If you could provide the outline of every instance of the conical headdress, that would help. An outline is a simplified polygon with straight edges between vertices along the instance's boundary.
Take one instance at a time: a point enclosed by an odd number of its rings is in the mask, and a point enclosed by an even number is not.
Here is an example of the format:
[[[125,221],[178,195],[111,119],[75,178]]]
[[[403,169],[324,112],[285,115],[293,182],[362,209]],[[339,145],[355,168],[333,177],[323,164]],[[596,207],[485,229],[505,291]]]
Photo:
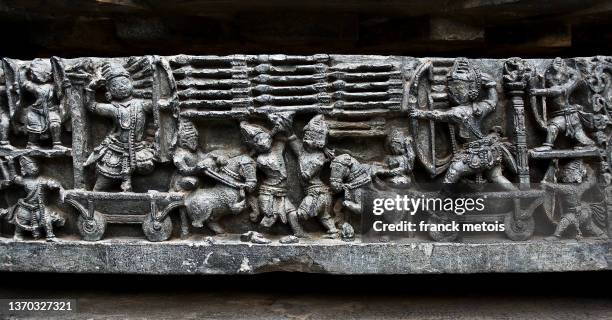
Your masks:
[[[327,140],[327,136],[329,131],[328,126],[324,119],[322,115],[318,115],[313,117],[304,128],[304,141],[308,141],[315,146],[321,148],[325,147]]]
[[[255,137],[260,134],[264,134],[267,133],[264,129],[256,125],[251,124],[245,121],[244,121],[240,123],[240,128],[243,139],[245,143],[252,145]]]
[[[481,78],[479,70],[473,67],[470,63],[466,58],[457,58],[454,63],[447,77],[448,80],[460,80],[473,82],[478,85],[481,83]]]
[[[114,78],[121,77],[125,77],[129,78],[131,76],[128,72],[124,67],[119,64],[115,63],[106,63],[102,65],[101,72],[102,77],[108,82],[109,81]]]

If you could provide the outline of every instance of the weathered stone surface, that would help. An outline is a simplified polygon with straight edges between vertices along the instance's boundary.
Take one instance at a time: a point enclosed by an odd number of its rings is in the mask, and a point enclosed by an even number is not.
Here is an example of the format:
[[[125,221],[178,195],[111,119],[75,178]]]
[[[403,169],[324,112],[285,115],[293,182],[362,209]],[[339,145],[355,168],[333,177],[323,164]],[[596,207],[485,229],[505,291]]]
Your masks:
[[[308,272],[338,274],[384,274],[441,273],[522,272],[551,272],[566,271],[611,270],[611,247],[608,241],[548,241],[514,242],[504,241],[484,243],[431,243],[427,242],[401,243],[347,243],[339,240],[322,243],[303,242],[296,244],[282,244],[276,243],[265,245],[247,244],[232,238],[205,242],[172,241],[161,243],[141,241],[109,240],[92,243],[83,241],[63,241],[49,244],[31,241],[0,240],[0,270],[9,271],[164,274],[250,274],[279,271]]]

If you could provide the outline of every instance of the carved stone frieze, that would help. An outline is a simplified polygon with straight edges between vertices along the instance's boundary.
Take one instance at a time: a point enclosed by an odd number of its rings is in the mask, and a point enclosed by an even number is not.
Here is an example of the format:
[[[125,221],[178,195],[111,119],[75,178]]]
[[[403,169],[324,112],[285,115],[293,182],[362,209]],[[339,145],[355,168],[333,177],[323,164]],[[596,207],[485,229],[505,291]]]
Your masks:
[[[449,230],[419,230],[399,239],[380,234],[373,238],[387,242],[438,242],[553,241],[568,238],[608,244],[607,237],[612,236],[612,120],[612,58],[603,56],[585,58],[521,59],[416,58],[396,56],[304,55],[273,55],[190,56],[186,55],[115,58],[38,59],[27,61],[3,58],[0,72],[0,230],[8,245],[41,238],[62,242],[99,241],[110,239],[206,243],[221,241],[273,246],[302,244],[347,246],[372,240],[367,222],[374,218],[372,199],[400,197],[485,199],[486,213],[451,214],[447,211],[422,209],[409,217],[398,212],[385,216],[386,221],[471,224],[499,222],[504,228],[474,237],[468,232]]]

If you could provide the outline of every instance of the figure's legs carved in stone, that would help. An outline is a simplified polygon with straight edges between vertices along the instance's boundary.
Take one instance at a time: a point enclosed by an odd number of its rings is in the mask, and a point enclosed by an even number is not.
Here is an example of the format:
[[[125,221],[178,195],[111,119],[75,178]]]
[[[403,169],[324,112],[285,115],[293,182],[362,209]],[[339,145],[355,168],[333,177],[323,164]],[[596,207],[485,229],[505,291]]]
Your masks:
[[[579,144],[575,147],[577,148],[581,148],[588,147],[595,145],[594,141],[587,136],[584,130],[581,125],[577,125],[575,129],[575,138],[578,143]]]
[[[536,151],[544,151],[551,150],[555,142],[560,131],[565,131],[566,124],[564,116],[558,116],[549,120],[546,129],[547,134],[545,142],[541,146],[534,149]]]
[[[477,171],[468,166],[462,161],[453,161],[447,170],[447,171],[443,180],[443,184],[454,184],[460,182],[461,179],[472,174],[477,173]]]
[[[576,213],[566,213],[559,222],[556,229],[554,233],[554,237],[559,238],[561,238],[562,235],[569,226],[572,225],[576,228],[577,235],[576,238],[578,239],[582,238],[582,232],[581,232],[579,223],[578,219],[575,214]]]
[[[38,142],[40,138],[40,134],[32,132],[30,132],[29,131],[28,136],[27,148],[38,148]]]
[[[503,189],[507,191],[514,191],[518,189],[503,175],[503,170],[500,164],[491,169],[486,172],[486,177],[493,183],[499,186]]]
[[[304,238],[308,237],[299,222],[299,219],[298,214],[296,210],[291,211],[287,213],[288,222],[292,230],[293,234],[297,237]]]
[[[94,186],[93,191],[106,191],[111,189],[117,182],[117,180],[102,175],[98,175],[96,182]]]
[[[53,226],[52,224],[53,222],[51,218],[51,214],[46,214],[43,218],[41,222],[42,222],[42,226],[45,232],[46,237],[47,241],[52,241],[55,239],[55,235],[53,231]]]

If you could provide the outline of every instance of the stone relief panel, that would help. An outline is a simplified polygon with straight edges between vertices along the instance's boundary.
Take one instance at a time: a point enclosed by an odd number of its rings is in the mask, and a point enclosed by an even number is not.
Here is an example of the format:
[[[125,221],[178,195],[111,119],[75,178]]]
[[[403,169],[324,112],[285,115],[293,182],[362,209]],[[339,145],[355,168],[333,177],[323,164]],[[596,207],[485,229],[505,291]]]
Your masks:
[[[259,244],[310,241],[355,241],[368,232],[374,198],[402,196],[486,198],[487,213],[452,214],[442,210],[420,210],[412,215],[392,211],[385,220],[437,223],[500,222],[504,230],[478,236],[482,242],[505,238],[515,241],[585,237],[606,238],[612,230],[610,115],[612,111],[612,57],[533,59],[418,58],[391,56],[316,55],[306,56],[274,55],[190,56],[62,59],[58,57],[25,61],[3,58],[0,70],[0,172],[2,236],[23,240],[44,238],[50,241],[94,241],[124,237],[151,241],[231,239]],[[420,241],[461,241],[470,235],[451,230],[411,231],[405,238]],[[375,239],[393,242],[382,234]]]

